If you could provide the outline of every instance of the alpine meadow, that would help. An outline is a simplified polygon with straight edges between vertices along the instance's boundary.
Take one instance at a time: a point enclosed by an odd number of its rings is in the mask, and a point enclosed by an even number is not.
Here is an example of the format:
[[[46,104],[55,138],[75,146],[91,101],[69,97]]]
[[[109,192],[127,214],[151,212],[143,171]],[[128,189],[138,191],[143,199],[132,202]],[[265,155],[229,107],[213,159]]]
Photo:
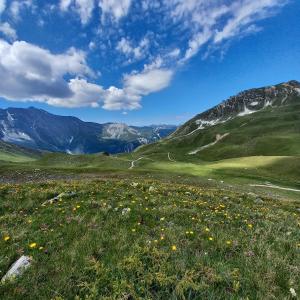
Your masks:
[[[187,0],[55,0],[47,1],[25,0],[0,0],[0,300],[40,299],[59,300],[126,300],[279,299],[298,299],[300,295],[300,26],[299,20],[300,3],[292,0]]]

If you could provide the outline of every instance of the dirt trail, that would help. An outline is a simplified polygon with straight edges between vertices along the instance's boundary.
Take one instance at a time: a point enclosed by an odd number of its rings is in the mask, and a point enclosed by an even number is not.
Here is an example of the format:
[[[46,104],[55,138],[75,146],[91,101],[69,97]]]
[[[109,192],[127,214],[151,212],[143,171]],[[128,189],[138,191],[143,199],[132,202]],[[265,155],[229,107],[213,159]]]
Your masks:
[[[138,161],[143,159],[145,157],[141,157],[135,160],[131,161],[131,167],[130,165],[129,169],[133,169],[135,167],[135,163],[138,162]]]
[[[222,135],[220,135],[218,134],[215,141],[211,143],[201,147],[195,150],[188,153],[190,155],[194,155],[203,150],[213,146],[222,140],[230,134],[231,133],[226,133]]]
[[[287,188],[274,185],[270,184],[250,184],[250,186],[255,187],[264,187],[276,189],[285,190],[289,191],[300,192],[300,190],[299,189]]]

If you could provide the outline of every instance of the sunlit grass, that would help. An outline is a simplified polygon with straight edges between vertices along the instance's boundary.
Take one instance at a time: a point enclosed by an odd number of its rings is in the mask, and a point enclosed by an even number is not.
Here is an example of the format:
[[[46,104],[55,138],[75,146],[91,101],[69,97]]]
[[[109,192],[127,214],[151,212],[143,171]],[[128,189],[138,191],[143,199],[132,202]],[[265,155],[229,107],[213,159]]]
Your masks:
[[[1,232],[0,271],[2,276],[21,254],[33,256],[33,265],[16,281],[0,285],[0,299],[79,299],[248,299],[281,299],[290,297],[290,288],[294,288],[299,295],[300,215],[296,203],[282,203],[266,198],[259,202],[250,195],[180,184],[166,184],[155,181],[137,180],[113,180],[85,182],[58,182],[38,184],[10,185],[0,185],[0,224]],[[75,191],[76,197],[63,197],[56,203],[42,205],[45,201],[62,192]]]

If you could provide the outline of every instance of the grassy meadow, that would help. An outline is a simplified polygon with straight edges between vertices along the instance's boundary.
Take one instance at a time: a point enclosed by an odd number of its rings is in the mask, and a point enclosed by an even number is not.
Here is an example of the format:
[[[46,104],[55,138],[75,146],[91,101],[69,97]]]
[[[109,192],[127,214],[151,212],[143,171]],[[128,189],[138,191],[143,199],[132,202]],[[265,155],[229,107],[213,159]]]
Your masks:
[[[242,127],[247,117],[230,121],[223,126],[218,125],[203,131],[202,135],[183,137],[141,147],[132,153],[109,156],[103,154],[81,155],[70,155],[59,153],[38,153],[0,143],[0,277],[4,276],[14,262],[22,255],[30,256],[32,260],[30,267],[20,276],[13,280],[0,283],[0,299],[18,300],[29,299],[92,299],[120,300],[151,299],[291,299],[300,294],[300,156],[298,127],[289,125],[299,120],[297,115],[289,110],[282,117],[289,122],[282,124],[280,118],[265,128],[265,142],[259,143],[258,138],[253,138],[261,128],[265,112],[254,114],[259,126]],[[225,134],[230,128],[231,132],[222,142],[195,155],[187,155],[188,151],[212,142],[217,134]],[[72,196],[62,195],[57,202],[50,203],[46,201],[60,194],[69,192],[76,193]],[[284,155],[286,145],[291,145],[289,152]],[[289,134],[280,135],[281,129]],[[273,132],[278,129],[275,139]]]
[[[33,262],[23,275],[13,281],[0,285],[0,299],[6,299],[281,299],[289,299],[291,287],[299,294],[300,224],[299,202],[282,202],[266,198],[257,199],[254,194],[232,192],[214,188],[203,188],[187,184],[172,184],[136,178],[136,180],[99,180],[16,184],[1,184],[0,189],[0,216],[1,240],[0,271],[2,275],[21,254],[32,256]],[[58,202],[45,204],[45,201],[63,192],[76,192],[74,197],[62,197]]]

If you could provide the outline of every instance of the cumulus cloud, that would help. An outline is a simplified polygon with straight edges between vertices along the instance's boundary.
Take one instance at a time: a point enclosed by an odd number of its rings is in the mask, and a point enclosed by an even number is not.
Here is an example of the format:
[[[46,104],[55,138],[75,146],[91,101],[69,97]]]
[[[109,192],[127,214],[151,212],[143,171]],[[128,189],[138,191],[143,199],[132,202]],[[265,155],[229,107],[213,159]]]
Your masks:
[[[140,103],[143,96],[149,95],[151,93],[157,92],[169,86],[173,76],[173,71],[166,69],[159,69],[147,70],[147,69],[142,72],[135,74],[125,75],[123,81],[123,88],[119,89],[115,87],[110,87],[106,92],[103,108],[110,110],[116,110],[125,109],[130,110],[137,109],[141,107]]]
[[[22,41],[17,41],[11,44],[3,40],[0,40],[0,95],[5,98],[11,100],[29,100],[48,101],[51,97],[58,98],[66,98],[72,96],[73,92],[64,78],[67,75],[92,75],[93,73],[86,64],[85,55],[83,52],[72,49],[63,54],[55,55],[44,49]]]
[[[53,54],[49,51],[23,41],[17,41],[11,44],[3,40],[0,40],[0,96],[9,100],[28,101],[38,101],[47,103],[51,105],[69,107],[82,107],[86,106],[95,107],[101,105],[106,109],[112,110],[121,109],[126,109],[130,110],[140,108],[140,102],[142,97],[151,93],[156,92],[168,86],[173,76],[173,71],[161,69],[153,70],[145,70],[140,73],[135,73],[124,76],[122,88],[112,87],[105,89],[101,86],[97,84],[89,82],[82,76],[94,76],[93,71],[87,66],[84,52],[72,49],[62,54]],[[72,77],[68,80],[64,78]]]

